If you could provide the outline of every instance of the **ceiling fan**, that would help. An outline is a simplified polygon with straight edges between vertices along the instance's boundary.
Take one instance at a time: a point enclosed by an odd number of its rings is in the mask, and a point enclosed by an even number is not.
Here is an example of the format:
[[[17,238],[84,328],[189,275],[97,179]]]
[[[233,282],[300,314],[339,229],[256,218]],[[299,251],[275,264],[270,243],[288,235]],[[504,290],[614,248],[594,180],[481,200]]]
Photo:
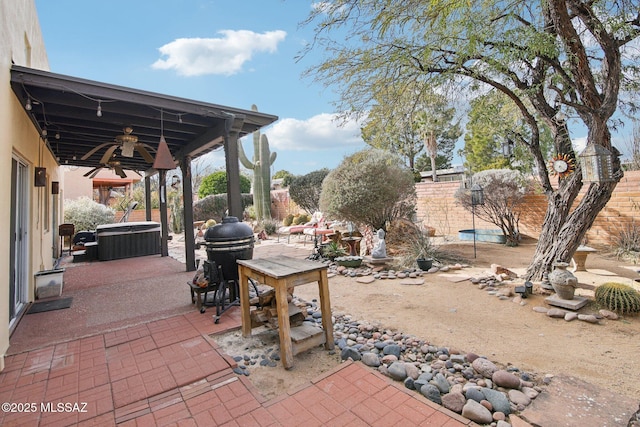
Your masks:
[[[117,148],[121,148],[121,155],[124,157],[134,157],[134,150],[139,152],[146,162],[150,163],[154,163],[154,158],[149,152],[148,150],[155,151],[152,147],[147,144],[138,142],[138,137],[132,134],[133,128],[127,125],[123,130],[124,134],[116,136],[114,141],[101,144],[93,148],[89,152],[82,156],[81,160],[86,160],[99,150],[105,147],[109,147],[102,156],[100,163],[105,164],[109,162]]]
[[[92,169],[82,176],[88,177],[92,179],[104,168],[113,169],[116,174],[122,178],[126,178],[127,176],[120,164],[120,162],[112,160]]]

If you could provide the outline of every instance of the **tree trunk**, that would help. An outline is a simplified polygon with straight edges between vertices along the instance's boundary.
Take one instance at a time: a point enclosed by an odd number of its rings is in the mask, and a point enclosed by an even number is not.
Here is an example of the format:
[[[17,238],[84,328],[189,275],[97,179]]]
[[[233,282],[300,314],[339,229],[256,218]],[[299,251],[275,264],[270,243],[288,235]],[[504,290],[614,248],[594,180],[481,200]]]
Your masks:
[[[582,186],[581,171],[579,167],[566,181],[562,181],[559,189],[548,197],[548,206],[540,236],[534,255],[525,275],[525,279],[530,281],[541,280],[545,272],[549,272],[555,261],[569,262],[578,246],[583,242],[584,237],[593,224],[594,220],[610,199],[614,189],[622,177],[623,173],[616,152],[613,156],[614,181],[602,183],[592,183],[575,209],[571,210],[572,205]]]

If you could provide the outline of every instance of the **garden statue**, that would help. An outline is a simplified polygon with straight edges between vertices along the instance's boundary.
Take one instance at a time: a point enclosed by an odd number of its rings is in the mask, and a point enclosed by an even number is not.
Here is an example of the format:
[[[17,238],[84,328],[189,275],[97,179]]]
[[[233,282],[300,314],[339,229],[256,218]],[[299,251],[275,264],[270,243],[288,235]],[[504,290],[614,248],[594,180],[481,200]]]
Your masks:
[[[377,232],[377,242],[374,247],[371,253],[372,258],[386,258],[387,256],[386,252],[385,233],[383,229],[379,229]]]

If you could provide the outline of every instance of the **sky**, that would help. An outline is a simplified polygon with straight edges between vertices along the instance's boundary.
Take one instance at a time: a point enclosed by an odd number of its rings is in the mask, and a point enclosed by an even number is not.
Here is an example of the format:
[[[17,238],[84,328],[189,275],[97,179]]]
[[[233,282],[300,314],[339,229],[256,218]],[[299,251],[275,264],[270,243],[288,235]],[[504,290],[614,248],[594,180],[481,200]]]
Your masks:
[[[271,151],[278,153],[271,172],[286,170],[296,175],[302,175],[322,168],[334,168],[348,155],[367,147],[361,138],[359,124],[352,122],[340,124],[334,120],[336,93],[302,76],[303,71],[321,61],[321,52],[315,50],[298,62],[296,58],[313,36],[313,27],[299,25],[308,16],[314,0],[72,0],[35,0],[51,72],[237,108],[250,109],[254,103],[259,111],[279,116],[279,121],[261,130],[268,138]],[[578,151],[582,151],[586,138],[586,127],[570,123],[571,136]],[[224,168],[223,151],[211,153],[204,161],[213,169]],[[626,137],[614,132],[613,143],[624,152]],[[242,139],[245,152],[250,156],[253,151],[251,135]],[[461,164],[462,160],[454,155],[453,164]],[[463,146],[461,138],[453,153]]]
[[[35,0],[51,72],[205,102],[249,110],[254,103],[259,111],[278,116],[280,120],[261,131],[268,136],[271,151],[278,153],[271,172],[286,170],[296,175],[301,175],[323,168],[335,168],[346,156],[367,147],[360,137],[359,126],[353,122],[341,125],[334,120],[336,94],[302,76],[303,71],[319,61],[318,56],[311,56],[297,62],[296,57],[313,35],[312,28],[299,26],[311,10],[312,2],[303,0],[113,0],[105,1],[83,0]],[[223,151],[210,153],[205,162],[214,169],[224,167]],[[252,136],[241,139],[248,157],[253,153]]]

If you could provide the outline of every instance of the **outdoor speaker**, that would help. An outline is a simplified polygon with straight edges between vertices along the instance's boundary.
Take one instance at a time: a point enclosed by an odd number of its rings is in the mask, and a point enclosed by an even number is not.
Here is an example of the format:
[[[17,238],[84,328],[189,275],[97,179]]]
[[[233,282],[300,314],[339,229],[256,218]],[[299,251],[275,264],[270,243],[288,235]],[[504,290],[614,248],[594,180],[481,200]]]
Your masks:
[[[34,179],[36,188],[37,187],[44,187],[46,184],[46,168],[42,167],[36,167],[35,170],[35,175]]]

